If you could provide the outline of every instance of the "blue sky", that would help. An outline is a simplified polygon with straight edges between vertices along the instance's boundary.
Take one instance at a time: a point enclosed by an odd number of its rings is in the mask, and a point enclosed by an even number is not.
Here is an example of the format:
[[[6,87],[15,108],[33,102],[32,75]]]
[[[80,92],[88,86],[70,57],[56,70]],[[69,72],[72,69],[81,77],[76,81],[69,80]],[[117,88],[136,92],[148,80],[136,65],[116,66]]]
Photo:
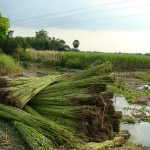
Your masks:
[[[49,35],[65,39],[67,43],[71,45],[73,39],[77,39],[81,40],[80,48],[83,50],[98,50],[106,51],[139,52],[149,52],[150,46],[148,39],[150,40],[150,1],[148,0],[60,0],[62,1],[54,0],[0,0],[0,11],[3,16],[7,16],[10,20],[11,26],[14,31],[15,29],[15,35],[29,36],[33,36],[35,31],[43,28],[49,31]],[[68,13],[64,13],[65,10]]]

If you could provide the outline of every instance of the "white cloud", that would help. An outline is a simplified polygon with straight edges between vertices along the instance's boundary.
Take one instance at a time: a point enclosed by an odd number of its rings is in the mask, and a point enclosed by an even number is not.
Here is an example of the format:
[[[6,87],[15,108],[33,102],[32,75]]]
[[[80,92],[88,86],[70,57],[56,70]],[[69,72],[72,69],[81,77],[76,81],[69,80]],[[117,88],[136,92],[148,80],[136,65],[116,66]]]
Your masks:
[[[80,41],[81,45],[80,44],[80,49],[86,51],[96,51],[115,52],[120,52],[137,53],[141,53],[150,52],[150,46],[149,42],[150,38],[150,30],[131,31],[115,30],[101,30],[93,31],[87,30],[67,29],[45,28],[49,32],[49,36],[53,36],[55,37],[64,39],[68,45],[72,46],[73,39],[77,39]],[[15,32],[15,36],[19,35],[22,36],[34,36],[36,31],[39,29],[18,28],[11,28],[16,31]]]

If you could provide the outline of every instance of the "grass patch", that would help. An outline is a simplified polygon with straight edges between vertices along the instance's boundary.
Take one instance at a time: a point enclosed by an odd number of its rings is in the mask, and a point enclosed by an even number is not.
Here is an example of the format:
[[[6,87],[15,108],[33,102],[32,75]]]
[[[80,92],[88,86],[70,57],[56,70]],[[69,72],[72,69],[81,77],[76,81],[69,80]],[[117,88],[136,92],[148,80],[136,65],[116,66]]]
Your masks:
[[[136,122],[136,118],[132,116],[124,115],[121,120],[123,122],[126,124],[135,124]]]
[[[112,91],[118,96],[124,96],[127,100],[129,103],[135,103],[137,102],[137,98],[140,97],[148,97],[150,96],[150,92],[149,92],[150,90],[139,90],[133,89],[128,83],[124,83],[126,82],[121,80],[116,80],[115,84],[113,85],[109,85],[108,88]]]
[[[148,70],[149,71],[139,72],[136,76],[135,74],[135,78],[140,79],[143,81],[147,81],[150,82],[150,71]]]
[[[18,73],[22,71],[22,67],[20,66],[19,62],[16,61],[11,57],[5,54],[1,53],[0,54],[0,75],[10,75]]]

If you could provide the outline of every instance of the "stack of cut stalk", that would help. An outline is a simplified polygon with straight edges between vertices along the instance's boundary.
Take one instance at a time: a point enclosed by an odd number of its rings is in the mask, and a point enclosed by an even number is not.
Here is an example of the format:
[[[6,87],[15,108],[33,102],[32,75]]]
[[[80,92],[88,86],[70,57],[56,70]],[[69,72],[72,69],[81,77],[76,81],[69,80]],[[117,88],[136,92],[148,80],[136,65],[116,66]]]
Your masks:
[[[113,77],[110,75],[111,65],[108,61],[105,63],[100,65],[92,66],[84,70],[77,73],[74,73],[69,76],[62,75],[58,76],[49,76],[43,77],[36,79],[26,79],[18,79],[13,81],[9,79],[0,80],[1,85],[0,94],[1,98],[1,102],[6,103],[14,106],[3,105],[5,104],[0,104],[0,117],[8,120],[12,122],[17,129],[21,134],[23,138],[31,149],[40,149],[44,150],[64,148],[65,149],[84,149],[85,143],[90,142],[99,142],[107,140],[113,138],[115,133],[119,131],[119,121],[121,114],[115,111],[113,104],[111,100],[113,97],[113,93],[107,91],[107,84],[112,84],[114,81]],[[5,96],[1,94],[5,92]],[[23,107],[23,110],[18,109]]]
[[[63,75],[46,75],[48,76],[40,77],[25,77],[15,78],[1,77],[0,80],[0,102],[3,103],[12,105],[22,109],[30,99],[36,95],[36,94],[49,85],[57,81],[59,81],[59,79],[63,78]]]

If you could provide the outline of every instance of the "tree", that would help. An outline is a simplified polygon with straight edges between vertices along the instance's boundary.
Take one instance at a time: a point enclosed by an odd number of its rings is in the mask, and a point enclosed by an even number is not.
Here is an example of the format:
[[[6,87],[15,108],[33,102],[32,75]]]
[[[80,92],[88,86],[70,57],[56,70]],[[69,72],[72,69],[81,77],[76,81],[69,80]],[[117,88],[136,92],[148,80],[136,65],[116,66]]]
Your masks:
[[[6,54],[11,54],[12,55],[16,53],[17,52],[18,44],[16,39],[14,38],[7,38],[5,41],[5,46],[3,50]]]
[[[9,21],[9,19],[1,16],[0,14],[0,38],[5,38],[6,37],[6,33],[8,30],[10,26]]]
[[[48,32],[43,29],[39,30],[41,31],[36,32],[36,38],[39,39],[48,39],[49,37],[48,36]]]
[[[4,50],[6,46],[7,34],[6,34],[10,26],[9,23],[9,19],[1,16],[1,13],[0,16],[0,50],[1,48],[4,52]]]
[[[73,47],[76,49],[79,47],[80,43],[78,40],[74,40],[73,43]]]
[[[25,38],[23,37],[17,36],[14,38],[17,43],[18,47],[19,48],[23,48],[25,50],[28,46],[28,44]]]

